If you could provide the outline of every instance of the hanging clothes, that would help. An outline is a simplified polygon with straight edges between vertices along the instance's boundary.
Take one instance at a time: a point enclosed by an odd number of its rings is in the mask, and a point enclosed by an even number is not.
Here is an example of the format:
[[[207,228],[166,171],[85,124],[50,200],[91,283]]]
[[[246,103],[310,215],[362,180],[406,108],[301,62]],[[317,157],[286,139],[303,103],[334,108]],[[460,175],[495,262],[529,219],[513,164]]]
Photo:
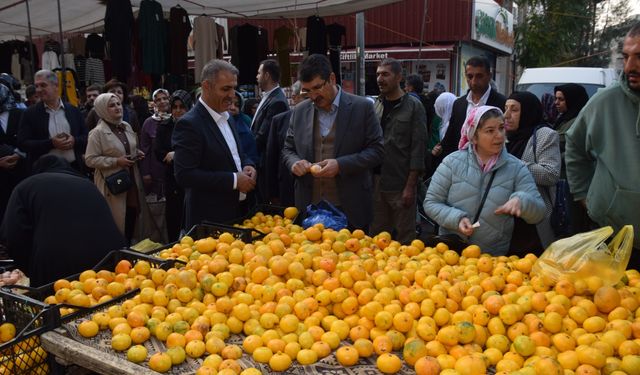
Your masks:
[[[53,70],[59,68],[60,68],[59,59],[58,61],[58,56],[55,51],[47,50],[49,51],[44,51],[42,55],[42,64],[41,62],[42,69]]]
[[[78,78],[78,87],[83,88],[87,86],[85,82],[86,82],[86,61],[87,59],[81,55],[76,55],[74,58],[74,63],[76,67],[76,71]]]
[[[307,18],[307,33],[306,38],[309,55],[314,54],[318,54],[327,55],[327,36],[325,22],[321,17],[317,16],[311,16]]]
[[[274,48],[277,55],[281,73],[280,76],[280,84],[283,88],[291,85],[291,73],[289,56],[291,51],[291,39],[295,37],[295,33],[289,28],[285,26],[281,26],[274,31]]]
[[[341,70],[340,55],[342,46],[342,42],[343,38],[346,38],[346,29],[344,26],[337,23],[332,23],[326,27],[329,41],[329,56],[332,66],[333,71],[336,77],[336,83],[341,85]]]
[[[17,79],[21,79],[22,75],[22,68],[20,64],[20,56],[18,52],[14,50],[14,52],[11,56],[11,74]]]
[[[240,26],[237,26],[232,35],[236,39],[231,41],[232,57],[232,63],[239,69],[238,85],[256,85],[256,74],[258,70],[260,61],[266,59],[268,46],[268,35],[266,30],[249,24],[244,24]]]
[[[105,78],[104,65],[102,60],[94,58],[87,58],[85,66],[85,85],[89,86],[92,84],[105,85]]]
[[[193,35],[195,51],[195,70],[194,72],[195,82],[201,82],[201,73],[203,68],[207,62],[216,57],[216,52],[218,44],[218,39],[215,21],[211,18],[205,15],[202,15],[195,18],[193,24]]]
[[[149,74],[161,74],[165,73],[165,54],[166,36],[163,13],[162,5],[158,2],[154,0],[142,0],[140,3],[140,8],[138,16],[139,30],[139,38],[142,48],[142,67],[143,71]]]
[[[65,68],[70,69],[76,71],[76,68],[74,59],[74,55],[70,53],[66,53],[63,55],[59,56],[60,62],[61,67],[62,65],[62,61],[64,61],[65,65],[64,64]]]
[[[170,57],[169,72],[173,74],[187,74],[188,68],[188,63],[187,40],[192,28],[188,15],[185,9],[178,5],[170,9],[170,23],[168,36],[169,44],[171,52]]]
[[[72,54],[77,56],[78,55],[83,55],[85,54],[86,42],[86,38],[81,34],[79,34],[72,37],[68,40],[69,48],[67,51]]]
[[[105,15],[104,36],[105,41],[110,42],[110,53],[113,75],[122,82],[126,82],[131,72],[131,49],[132,31],[134,19],[130,0],[111,0],[107,2]]]
[[[87,36],[85,44],[85,57],[91,57],[100,59],[104,59],[105,55],[105,42],[103,37],[96,33],[92,33]]]
[[[77,108],[79,104],[79,99],[77,95],[76,84],[76,78],[73,70],[67,69],[65,72],[65,76],[66,89],[64,95],[63,94],[62,84],[58,86],[58,94],[62,97],[66,98],[65,100]],[[55,72],[60,83],[62,82],[62,70],[58,68]]]
[[[44,50],[47,51],[52,51],[56,53],[58,55],[60,54],[62,49],[61,48],[60,43],[52,39],[48,39],[45,43],[44,46]]]
[[[217,58],[219,59],[223,59],[224,55],[224,49],[227,49],[227,40],[225,35],[225,31],[223,26],[217,23],[216,22],[216,26],[218,41],[218,45],[216,53]]]

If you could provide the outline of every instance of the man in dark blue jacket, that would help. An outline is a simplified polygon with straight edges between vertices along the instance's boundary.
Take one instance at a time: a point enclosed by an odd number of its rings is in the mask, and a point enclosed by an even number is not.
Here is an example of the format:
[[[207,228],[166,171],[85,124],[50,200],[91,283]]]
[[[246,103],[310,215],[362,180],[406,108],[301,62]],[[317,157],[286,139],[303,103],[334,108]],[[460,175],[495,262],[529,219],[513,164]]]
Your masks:
[[[42,156],[48,154],[59,156],[68,161],[74,169],[80,172],[84,170],[83,155],[86,148],[87,132],[81,112],[69,103],[60,99],[59,86],[57,75],[49,70],[40,70],[35,75],[34,79],[37,93],[40,98],[40,102],[28,108],[23,114],[18,133],[18,147],[27,153],[29,165]]]
[[[237,132],[228,112],[235,94],[237,83],[238,70],[231,64],[223,60],[212,60],[202,69],[202,94],[194,108],[180,118],[176,124],[172,137],[174,149],[174,173],[177,181],[185,190],[185,221],[183,228],[187,229],[203,221],[226,222],[237,218],[246,212],[246,194],[255,188],[257,173],[254,167],[254,162],[247,157],[241,146]]]

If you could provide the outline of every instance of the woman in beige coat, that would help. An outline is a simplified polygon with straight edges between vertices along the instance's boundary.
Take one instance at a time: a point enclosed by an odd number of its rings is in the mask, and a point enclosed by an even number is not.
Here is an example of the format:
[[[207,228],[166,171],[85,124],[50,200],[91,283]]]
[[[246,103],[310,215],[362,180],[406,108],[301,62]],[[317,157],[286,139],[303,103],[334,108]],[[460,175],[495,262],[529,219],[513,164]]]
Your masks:
[[[142,189],[143,185],[136,161],[145,157],[144,153],[137,148],[137,138],[130,125],[122,120],[123,110],[120,100],[115,94],[105,93],[97,97],[94,103],[94,108],[100,119],[96,127],[89,132],[87,149],[85,155],[85,161],[87,166],[95,169],[94,182],[107,201],[117,225],[129,243],[134,239],[139,241],[145,238],[148,233],[144,228],[151,222],[149,212]],[[105,178],[123,169],[128,170],[133,183],[130,189],[126,192],[115,195],[110,192],[105,182]]]

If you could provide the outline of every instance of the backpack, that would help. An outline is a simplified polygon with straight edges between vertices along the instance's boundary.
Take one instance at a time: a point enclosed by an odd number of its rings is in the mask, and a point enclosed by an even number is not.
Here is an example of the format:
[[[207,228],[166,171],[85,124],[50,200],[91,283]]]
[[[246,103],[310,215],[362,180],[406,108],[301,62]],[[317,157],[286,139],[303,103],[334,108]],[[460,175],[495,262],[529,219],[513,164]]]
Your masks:
[[[551,194],[548,188],[543,189],[547,194],[553,205],[550,221],[551,226],[554,232],[557,237],[565,237],[570,234],[571,218],[571,214],[570,210],[571,206],[569,185],[566,179],[559,179],[556,184],[555,197],[551,197]],[[532,140],[534,159],[535,163],[537,163],[536,147],[537,145],[537,132],[540,128],[546,126],[543,124],[536,127],[532,135]]]

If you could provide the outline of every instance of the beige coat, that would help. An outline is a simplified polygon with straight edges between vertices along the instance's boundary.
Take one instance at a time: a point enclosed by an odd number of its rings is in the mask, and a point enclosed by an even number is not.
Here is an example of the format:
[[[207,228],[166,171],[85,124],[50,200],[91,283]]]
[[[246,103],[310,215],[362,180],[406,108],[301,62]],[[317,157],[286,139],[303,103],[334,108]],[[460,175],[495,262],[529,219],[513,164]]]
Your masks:
[[[94,176],[94,181],[98,189],[106,199],[118,227],[124,234],[126,210],[127,193],[113,195],[107,187],[104,178],[117,172],[123,168],[117,165],[117,158],[127,155],[123,144],[104,121],[100,120],[97,126],[89,132],[88,141],[85,156],[85,161],[87,166],[95,169]],[[153,228],[154,224],[145,198],[142,181],[137,164],[134,164],[133,171],[135,181],[138,192],[140,210],[136,222],[133,239],[139,241],[148,237],[157,240],[161,240]],[[137,155],[137,137],[129,124],[125,123],[126,127],[125,131],[130,147],[131,155]]]

